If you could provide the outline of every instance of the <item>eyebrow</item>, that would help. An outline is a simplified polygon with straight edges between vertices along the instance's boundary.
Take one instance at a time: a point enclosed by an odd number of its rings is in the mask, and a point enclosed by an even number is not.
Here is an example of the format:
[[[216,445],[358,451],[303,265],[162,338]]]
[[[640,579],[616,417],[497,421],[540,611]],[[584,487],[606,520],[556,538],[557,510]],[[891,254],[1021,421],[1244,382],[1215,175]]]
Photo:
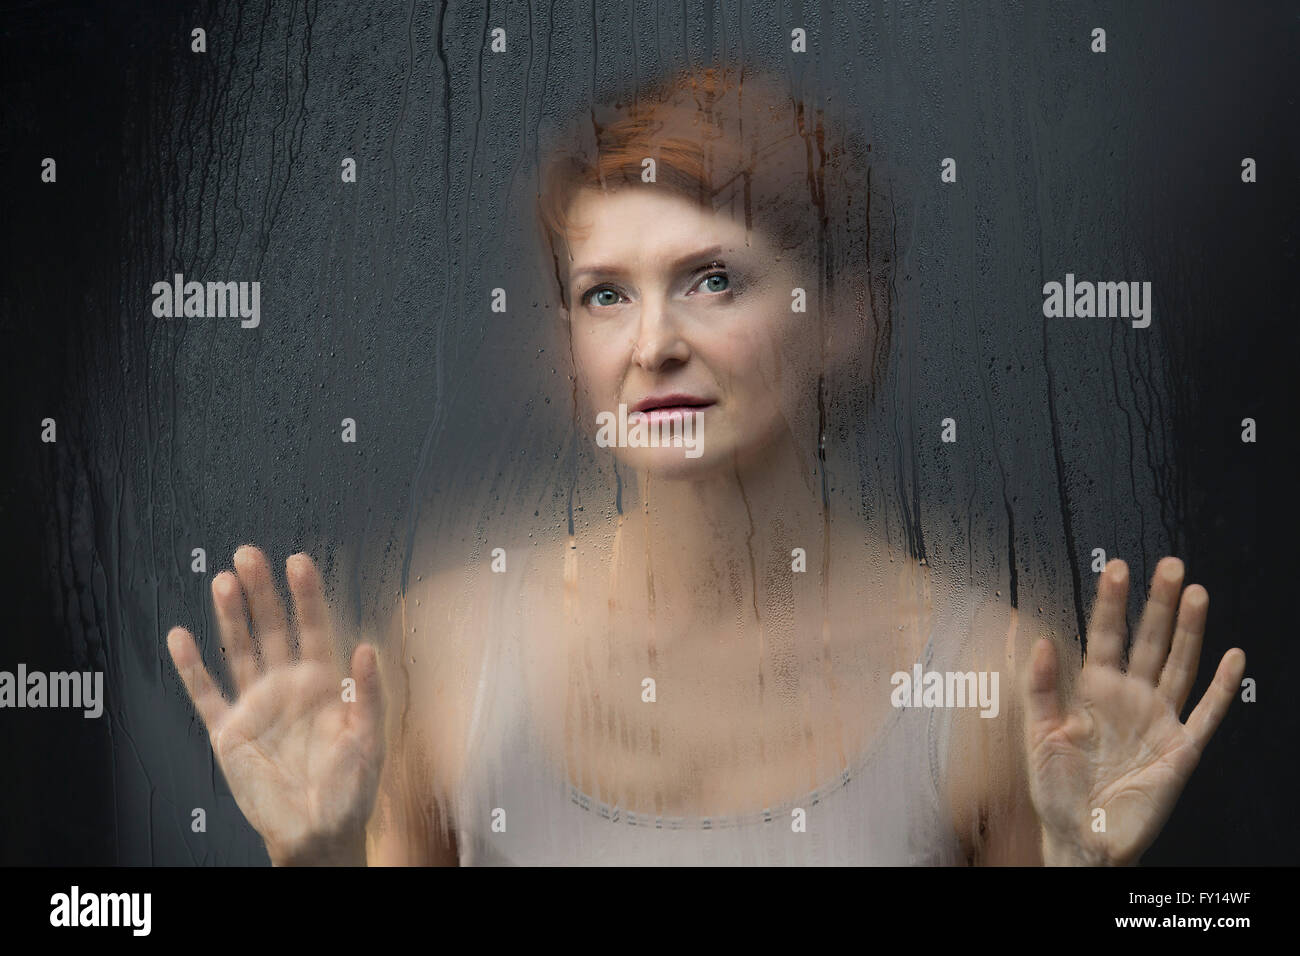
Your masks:
[[[691,262],[707,258],[716,258],[722,254],[724,248],[720,245],[714,245],[682,256],[670,263],[670,267],[675,270]],[[570,282],[575,282],[582,276],[590,274],[608,274],[621,275],[625,271],[620,267],[615,265],[595,264],[571,271]]]

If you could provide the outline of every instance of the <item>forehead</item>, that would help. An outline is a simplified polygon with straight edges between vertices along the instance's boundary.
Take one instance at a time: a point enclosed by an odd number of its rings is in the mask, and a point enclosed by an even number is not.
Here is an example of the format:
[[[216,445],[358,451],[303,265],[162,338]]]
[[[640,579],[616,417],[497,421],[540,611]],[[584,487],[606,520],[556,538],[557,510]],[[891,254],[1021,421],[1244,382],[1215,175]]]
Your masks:
[[[727,213],[708,210],[675,193],[646,186],[606,192],[586,188],[576,196],[568,211],[573,228],[566,238],[571,275],[592,266],[618,265],[627,268],[671,262],[695,250],[717,246],[722,255],[744,251],[762,254],[769,251],[767,241],[759,230],[749,229]]]

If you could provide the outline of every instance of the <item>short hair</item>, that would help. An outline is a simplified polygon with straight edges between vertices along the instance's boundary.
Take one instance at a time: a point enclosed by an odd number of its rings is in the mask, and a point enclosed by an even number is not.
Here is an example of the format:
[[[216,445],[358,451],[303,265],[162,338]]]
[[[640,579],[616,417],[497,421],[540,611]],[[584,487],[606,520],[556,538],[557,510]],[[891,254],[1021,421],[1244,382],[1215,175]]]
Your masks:
[[[777,248],[794,254],[805,267],[815,269],[831,304],[842,296],[853,302],[865,335],[859,337],[870,381],[887,357],[891,327],[894,242],[892,191],[873,174],[880,164],[855,130],[833,128],[821,108],[808,108],[775,74],[734,66],[706,66],[675,73],[645,91],[594,107],[561,133],[560,145],[549,153],[539,173],[537,215],[563,307],[569,309],[561,247],[574,226],[567,213],[582,189],[658,188],[668,190],[714,212],[727,213],[764,234]],[[641,181],[645,158],[655,159],[656,179],[652,185]]]

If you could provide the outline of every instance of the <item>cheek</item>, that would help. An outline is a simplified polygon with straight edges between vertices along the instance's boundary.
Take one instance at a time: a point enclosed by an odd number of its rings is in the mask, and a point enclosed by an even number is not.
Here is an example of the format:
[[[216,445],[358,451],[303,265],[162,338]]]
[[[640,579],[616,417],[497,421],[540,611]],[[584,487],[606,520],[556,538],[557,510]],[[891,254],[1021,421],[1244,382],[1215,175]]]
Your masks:
[[[787,405],[790,390],[798,390],[808,377],[808,363],[816,361],[816,356],[807,354],[816,350],[816,336],[807,334],[808,327],[803,315],[778,313],[768,317],[761,325],[751,324],[743,329],[738,329],[720,346],[725,353],[725,366],[731,374],[738,390],[745,390],[753,398],[766,395],[772,403]]]
[[[621,370],[627,362],[620,362],[619,343],[607,341],[597,333],[575,329],[572,340],[573,358],[579,393],[587,397],[592,404],[604,408],[617,394]]]

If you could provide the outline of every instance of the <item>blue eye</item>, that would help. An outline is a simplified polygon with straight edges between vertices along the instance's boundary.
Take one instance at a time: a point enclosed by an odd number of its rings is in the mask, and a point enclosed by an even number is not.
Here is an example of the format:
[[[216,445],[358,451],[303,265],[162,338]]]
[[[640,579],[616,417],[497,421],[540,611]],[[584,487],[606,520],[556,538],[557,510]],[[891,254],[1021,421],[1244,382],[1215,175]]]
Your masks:
[[[611,307],[619,304],[622,300],[622,295],[615,289],[606,286],[591,289],[582,296],[581,301],[584,305],[602,307]],[[703,291],[714,294],[719,294],[732,291],[730,277],[724,272],[719,271],[703,276],[696,283],[692,290],[703,288]],[[714,263],[716,268],[721,263]]]
[[[610,306],[618,304],[620,296],[615,290],[608,288],[602,288],[593,290],[586,295],[585,301],[595,301],[595,304],[603,306]],[[609,296],[613,299],[600,299],[601,296]]]
[[[730,280],[724,273],[714,273],[707,276],[702,280],[701,284],[705,286],[707,291],[715,293],[726,291],[730,288]]]

